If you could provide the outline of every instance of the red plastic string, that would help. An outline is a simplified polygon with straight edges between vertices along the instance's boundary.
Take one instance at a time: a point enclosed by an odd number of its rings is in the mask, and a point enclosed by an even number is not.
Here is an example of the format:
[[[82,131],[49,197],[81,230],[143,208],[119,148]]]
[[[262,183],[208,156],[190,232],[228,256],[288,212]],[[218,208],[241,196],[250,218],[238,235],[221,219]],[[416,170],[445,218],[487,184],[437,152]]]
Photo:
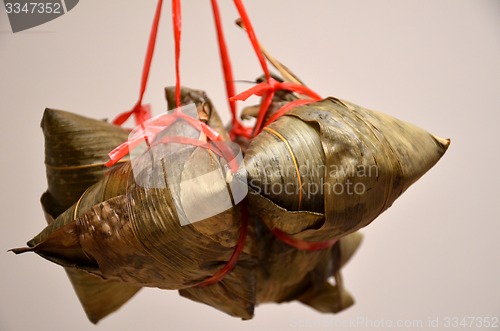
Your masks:
[[[236,122],[239,122],[237,118],[236,109],[236,102],[230,99],[235,95],[235,89],[232,68],[223,32],[219,9],[217,2],[217,0],[211,0],[212,9],[216,28],[219,49],[225,81],[226,90],[226,94],[228,99],[229,106],[232,116],[232,125],[235,126]]]
[[[315,100],[320,100],[321,96],[307,87],[306,86],[288,82],[280,82],[276,80],[271,77],[269,81],[260,83],[254,86],[249,89],[238,94],[232,97],[232,99],[237,100],[245,100],[253,95],[261,96],[265,96],[266,93],[271,91],[273,92],[281,90],[287,90],[292,92],[296,92],[307,96]]]
[[[217,0],[211,0],[213,14],[215,23],[220,54],[225,83],[227,97],[232,117],[231,121],[232,125],[229,133],[231,140],[235,140],[239,135],[250,139],[253,129],[249,127],[246,127],[238,120],[236,106],[236,101],[231,98],[235,95],[235,89],[231,63],[223,31]]]
[[[251,43],[258,58],[266,78],[266,82],[261,83],[254,87],[231,98],[234,100],[245,100],[250,96],[255,94],[263,97],[259,110],[259,112],[253,134],[255,136],[260,133],[263,127],[263,121],[271,103],[274,95],[277,90],[287,90],[307,95],[316,100],[322,99],[320,96],[308,88],[302,85],[291,83],[284,83],[278,82],[271,77],[268,68],[267,63],[260,49],[259,43],[249,17],[241,0],[233,0],[241,17],[242,23],[244,25]]]
[[[282,107],[274,114],[272,115],[264,125],[264,127],[266,127],[290,110],[295,107],[301,105],[305,105],[310,103],[315,102],[315,100],[309,99],[297,99],[286,104]]]
[[[108,167],[112,166],[134,149],[143,141],[146,140],[146,142],[153,141],[160,132],[166,129],[178,120],[181,119],[185,121],[194,128],[199,131],[204,133],[211,141],[223,141],[220,135],[206,124],[181,112],[181,108],[177,108],[173,113],[167,116],[164,116],[151,120],[145,125],[141,122],[141,130],[139,130],[126,141],[115,148],[108,154],[110,159],[105,165]]]
[[[195,286],[201,286],[199,287],[208,286],[214,284],[218,282],[224,278],[228,273],[232,271],[237,263],[245,245],[245,243],[248,231],[248,203],[245,198],[241,203],[241,219],[240,232],[237,244],[233,253],[231,257],[224,267],[220,269],[216,273]]]
[[[334,239],[322,242],[309,242],[302,240],[296,239],[292,237],[284,232],[280,230],[275,228],[276,229],[272,229],[272,233],[282,241],[287,244],[299,250],[311,251],[320,250],[326,249],[332,247],[337,241],[337,239]]]
[[[241,19],[251,43],[257,56],[264,73],[267,82],[270,83],[272,78],[271,78],[267,64],[267,63],[260,49],[258,41],[254,31],[253,26],[244,6],[241,0],[234,0],[235,5],[240,15]],[[258,132],[262,124],[263,119],[268,109],[272,99],[274,92],[270,91],[265,92],[264,99],[260,106],[256,124],[254,128],[254,137]],[[234,100],[240,100],[234,97],[233,97]]]
[[[242,22],[246,30],[251,43],[258,58],[265,75],[267,81],[269,81],[271,77],[268,68],[267,63],[260,49],[258,41],[254,31],[253,26],[244,6],[241,0],[234,0],[235,5],[241,17]]]
[[[275,92],[279,90],[286,90],[306,95],[313,99],[312,101],[320,100],[322,98],[317,94],[306,86],[287,82],[279,82],[271,77],[268,82],[263,82],[233,97],[234,100],[244,100],[253,95],[263,96],[255,128],[254,135],[257,135],[262,130],[263,126],[262,126],[265,116],[270,105]]]
[[[140,124],[151,117],[151,111],[149,105],[143,105],[142,102],[146,88],[151,64],[152,59],[154,52],[158,28],[163,0],[159,0],[157,6],[151,30],[146,55],[143,68],[140,92],[139,98],[137,102],[131,110],[120,114],[113,120],[113,123],[117,125],[121,125],[132,115],[136,116],[135,117],[136,126]]]
[[[181,106],[180,96],[181,96],[180,71],[180,65],[179,67],[180,59],[180,51],[181,29],[181,7],[180,0],[172,0],[172,14],[174,35],[175,47],[175,61],[176,83],[175,95],[177,107]]]
[[[262,129],[262,125],[266,114],[272,102],[272,100],[274,95],[274,91],[269,91],[264,94],[259,110],[255,127],[253,134],[255,136],[259,134]]]

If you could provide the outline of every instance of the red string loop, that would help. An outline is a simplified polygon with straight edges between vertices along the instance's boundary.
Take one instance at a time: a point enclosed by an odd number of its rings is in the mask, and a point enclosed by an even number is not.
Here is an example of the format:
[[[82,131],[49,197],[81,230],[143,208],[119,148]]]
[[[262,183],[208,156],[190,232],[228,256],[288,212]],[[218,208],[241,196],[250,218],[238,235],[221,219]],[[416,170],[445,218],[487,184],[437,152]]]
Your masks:
[[[291,236],[280,230],[275,228],[276,229],[272,229],[272,233],[278,238],[285,243],[299,250],[312,251],[327,249],[333,246],[338,240],[334,239],[322,242],[310,242],[293,238]]]
[[[256,122],[254,135],[257,135],[263,129],[263,122],[268,109],[272,101],[272,99],[276,91],[285,90],[305,95],[311,98],[310,102],[322,99],[319,95],[307,87],[306,86],[287,82],[280,82],[270,77],[268,82],[262,82],[251,88],[231,98],[234,100],[245,100],[253,95],[261,96],[263,97]],[[291,109],[294,106],[298,105],[298,103],[293,103],[287,110]]]
[[[141,123],[141,129],[134,133],[129,139],[112,150],[108,155],[110,159],[105,165],[111,167],[132,151],[134,149],[144,140],[151,142],[153,142],[158,134],[169,127],[177,121],[181,119],[183,120],[197,130],[204,133],[211,141],[222,141],[221,135],[206,124],[192,117],[185,114],[178,108],[171,114],[166,116],[162,116],[155,119],[151,119],[146,123]]]
[[[322,97],[307,87],[306,86],[288,82],[280,82],[276,80],[271,77],[268,82],[262,82],[256,85],[251,88],[236,95],[230,99],[235,100],[243,101],[247,99],[252,95],[263,96],[267,93],[271,92],[275,92],[281,90],[285,90],[305,95],[315,100],[320,100]]]
[[[265,75],[266,81],[259,84],[231,98],[233,100],[245,100],[252,95],[263,96],[253,135],[259,134],[263,127],[263,121],[271,103],[275,92],[279,90],[287,90],[300,93],[308,96],[315,100],[321,99],[320,96],[305,86],[297,84],[284,82],[278,82],[271,77],[265,58],[260,49],[259,43],[252,25],[251,21],[241,0],[233,0],[241,17],[242,24],[245,26],[245,29],[263,70]]]
[[[227,98],[231,114],[231,129],[229,133],[231,140],[235,140],[238,136],[241,136],[250,139],[252,134],[252,128],[243,126],[243,124],[239,121],[237,116],[236,101],[232,98],[235,94],[235,88],[231,63],[224,35],[221,21],[219,8],[216,0],[211,0],[212,8],[216,29],[220,55],[224,77]]]
[[[282,107],[274,114],[272,115],[264,125],[264,127],[266,127],[290,110],[295,107],[301,105],[305,105],[310,103],[315,102],[315,100],[309,99],[297,99],[286,104]]]
[[[121,113],[113,120],[113,124],[122,125],[130,116],[135,115],[136,126],[151,118],[151,110],[149,105],[141,105],[146,88],[150,69],[155,47],[156,39],[163,1],[164,0],[159,0],[157,5],[149,39],[145,60],[143,68],[140,91],[139,98],[132,110]]]

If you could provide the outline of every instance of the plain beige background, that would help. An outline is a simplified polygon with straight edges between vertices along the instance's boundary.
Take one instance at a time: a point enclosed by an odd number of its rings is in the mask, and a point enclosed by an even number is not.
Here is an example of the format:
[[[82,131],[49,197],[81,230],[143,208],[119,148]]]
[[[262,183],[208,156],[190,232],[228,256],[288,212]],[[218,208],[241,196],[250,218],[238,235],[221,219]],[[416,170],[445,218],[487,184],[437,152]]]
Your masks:
[[[120,310],[95,326],[88,322],[62,269],[33,254],[15,256],[6,249],[22,245],[45,225],[38,199],[46,187],[43,160],[43,139],[39,124],[44,107],[58,108],[97,118],[110,118],[132,106],[136,101],[146,44],[156,1],[85,0],[80,2],[71,12],[53,21],[25,32],[12,34],[3,8],[0,17],[0,107],[2,118],[0,142],[2,150],[0,204],[0,331],[29,330],[326,330],[337,329],[374,330],[383,328],[369,325],[378,321],[421,320],[425,329],[429,320],[438,320],[442,329],[445,317],[500,316],[499,164],[500,98],[500,1],[464,0],[245,1],[259,37],[272,53],[291,68],[311,87],[324,96],[337,96],[412,122],[440,136],[452,138],[452,145],[442,160],[396,202],[392,208],[364,230],[365,240],[359,252],[345,269],[345,285],[358,300],[355,306],[338,315],[323,315],[297,303],[258,306],[253,320],[244,322],[178,296],[176,292],[145,288]],[[184,84],[207,91],[223,115],[228,118],[209,1],[183,1],[182,75]],[[163,87],[173,84],[173,46],[170,15],[170,2],[166,1],[146,100],[152,103],[156,114],[164,110]],[[251,80],[262,73],[244,34],[232,22],[237,16],[231,1],[223,0],[221,6],[237,80]],[[240,84],[240,90],[249,86]]]

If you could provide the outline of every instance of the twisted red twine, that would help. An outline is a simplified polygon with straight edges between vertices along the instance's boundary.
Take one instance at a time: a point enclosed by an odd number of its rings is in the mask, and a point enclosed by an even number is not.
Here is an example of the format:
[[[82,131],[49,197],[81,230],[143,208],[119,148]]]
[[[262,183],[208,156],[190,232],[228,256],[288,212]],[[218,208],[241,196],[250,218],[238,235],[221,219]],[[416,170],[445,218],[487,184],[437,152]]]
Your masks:
[[[151,30],[146,55],[142,75],[139,99],[132,109],[132,110],[121,113],[113,120],[113,124],[122,125],[130,116],[134,115],[136,124],[139,125],[151,117],[151,111],[149,105],[143,105],[142,102],[146,88],[152,59],[154,52],[159,22],[163,1],[159,0],[156,9],[152,27]]]
[[[176,103],[177,107],[181,107],[181,103],[180,98],[181,94],[180,73],[180,53],[181,27],[181,7],[180,0],[172,0],[172,12],[173,26],[175,46],[175,70],[176,84],[175,95]]]
[[[263,127],[263,121],[271,103],[275,92],[279,90],[287,90],[293,92],[297,92],[308,96],[315,100],[319,100],[322,98],[313,91],[303,85],[285,82],[278,82],[271,77],[267,64],[263,54],[260,49],[259,43],[254,30],[252,23],[241,0],[234,0],[235,5],[241,17],[241,21],[244,26],[255,53],[257,56],[263,70],[266,79],[267,80],[233,97],[232,100],[244,100],[253,95],[257,95],[263,97],[260,107],[253,135],[255,136],[260,133]]]

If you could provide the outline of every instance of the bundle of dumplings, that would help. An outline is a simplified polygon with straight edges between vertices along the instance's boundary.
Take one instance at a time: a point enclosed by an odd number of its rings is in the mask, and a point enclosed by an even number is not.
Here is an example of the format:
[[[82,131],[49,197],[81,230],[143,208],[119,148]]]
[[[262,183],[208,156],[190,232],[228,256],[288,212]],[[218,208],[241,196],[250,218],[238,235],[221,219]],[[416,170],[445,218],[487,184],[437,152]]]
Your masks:
[[[255,305],[268,302],[282,303],[297,300],[321,312],[336,313],[354,304],[353,297],[345,290],[340,271],[361,244],[361,234],[357,231],[372,222],[441,158],[447,149],[450,141],[435,136],[413,125],[379,112],[366,109],[338,98],[330,97],[293,108],[267,126],[255,138],[239,142],[243,159],[232,172],[228,158],[215,147],[206,146],[207,137],[201,132],[189,139],[202,143],[180,144],[171,137],[184,136],[186,123],[177,122],[148,142],[150,148],[122,159],[109,169],[105,166],[110,151],[130,138],[130,131],[110,123],[59,110],[46,109],[41,124],[45,138],[45,159],[48,187],[41,200],[48,225],[23,248],[14,249],[15,253],[34,252],[48,260],[63,266],[90,321],[96,323],[129,300],[142,286],[179,291],[181,296],[206,304],[235,317],[252,319]],[[182,87],[182,104],[194,107],[194,117],[217,133],[221,143],[233,144],[215,108],[204,92]],[[269,109],[278,109],[290,101],[290,94],[276,94]],[[172,87],[165,91],[170,110],[175,107]]]

